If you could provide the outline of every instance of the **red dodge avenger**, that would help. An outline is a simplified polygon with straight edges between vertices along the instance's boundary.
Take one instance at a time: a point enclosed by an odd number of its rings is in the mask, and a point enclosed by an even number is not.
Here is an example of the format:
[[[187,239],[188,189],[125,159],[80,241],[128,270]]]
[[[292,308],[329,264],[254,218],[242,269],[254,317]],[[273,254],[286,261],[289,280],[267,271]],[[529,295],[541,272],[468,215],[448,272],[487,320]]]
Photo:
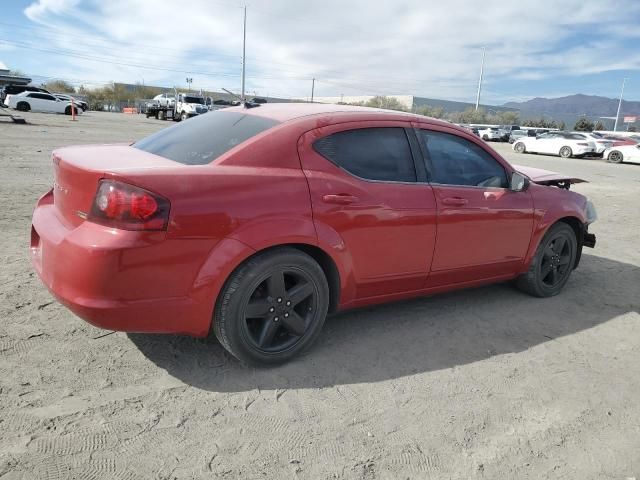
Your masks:
[[[593,204],[568,188],[580,180],[537,169],[513,166],[472,133],[448,123],[416,115],[358,107],[311,104],[266,104],[242,106],[208,113],[163,130],[130,145],[74,146],[53,151],[54,185],[36,204],[31,231],[31,256],[34,267],[49,290],[74,313],[98,327],[122,331],[184,334],[201,337],[213,334],[228,351],[242,361],[258,364],[282,363],[311,345],[318,337],[328,312],[513,279],[519,289],[540,298],[558,294],[579,262],[583,246],[595,247],[595,236],[587,228],[597,217]]]

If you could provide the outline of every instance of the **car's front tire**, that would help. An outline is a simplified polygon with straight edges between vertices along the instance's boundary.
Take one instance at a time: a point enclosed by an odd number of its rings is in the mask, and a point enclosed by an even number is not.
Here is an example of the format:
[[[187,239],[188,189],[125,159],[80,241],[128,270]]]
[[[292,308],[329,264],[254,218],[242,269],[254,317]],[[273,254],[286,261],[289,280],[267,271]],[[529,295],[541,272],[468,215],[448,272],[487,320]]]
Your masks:
[[[616,150],[612,150],[608,155],[606,161],[609,163],[613,163],[618,164],[623,162],[624,158],[622,152]]]
[[[187,113],[185,112],[184,111],[181,115],[181,119],[182,121],[186,121],[189,117]]]
[[[528,271],[516,279],[516,287],[532,296],[541,297],[550,297],[558,294],[567,282],[574,267],[578,249],[577,240],[574,230],[567,224],[562,221],[552,226],[547,232],[540,243]]]
[[[323,270],[311,256],[292,248],[278,248],[252,257],[237,269],[226,282],[217,302],[213,322],[213,332],[224,348],[241,361],[252,364],[263,365],[284,363],[300,353],[314,343],[320,332],[328,311],[329,299],[329,288]]]

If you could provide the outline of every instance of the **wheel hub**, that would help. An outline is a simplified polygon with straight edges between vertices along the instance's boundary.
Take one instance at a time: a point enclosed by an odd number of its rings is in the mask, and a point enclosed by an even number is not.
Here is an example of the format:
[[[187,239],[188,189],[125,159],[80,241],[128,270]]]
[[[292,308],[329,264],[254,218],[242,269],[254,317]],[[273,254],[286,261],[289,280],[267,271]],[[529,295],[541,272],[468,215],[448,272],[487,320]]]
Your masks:
[[[282,297],[278,297],[278,298],[270,300],[270,305],[269,312],[273,314],[272,319],[275,323],[285,318],[287,318],[292,314],[293,308],[291,301],[287,299]]]

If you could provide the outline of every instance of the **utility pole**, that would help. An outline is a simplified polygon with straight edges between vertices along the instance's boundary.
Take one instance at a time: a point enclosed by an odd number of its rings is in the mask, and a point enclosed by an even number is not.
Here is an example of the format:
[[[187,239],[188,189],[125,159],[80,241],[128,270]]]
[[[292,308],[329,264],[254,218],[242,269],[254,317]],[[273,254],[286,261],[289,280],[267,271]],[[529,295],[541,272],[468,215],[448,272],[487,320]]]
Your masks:
[[[483,74],[484,66],[485,59],[486,47],[482,47],[482,59],[479,80],[477,94],[475,108],[476,112],[478,110],[480,101],[481,90],[483,78]]]
[[[244,7],[243,36],[243,44],[242,67],[242,78],[241,97],[241,101],[245,103],[245,80],[246,58],[246,4]]]
[[[621,92],[619,100],[615,122],[614,127],[614,132],[618,130],[617,129],[623,98],[624,89],[626,81],[626,78],[623,78],[623,80]]]
[[[193,80],[191,77],[187,77],[186,80],[187,85],[188,83],[188,91],[190,94],[191,89],[191,85]]]
[[[311,103],[315,102],[314,101],[314,92],[315,82],[315,78],[313,78],[312,81],[311,98]]]

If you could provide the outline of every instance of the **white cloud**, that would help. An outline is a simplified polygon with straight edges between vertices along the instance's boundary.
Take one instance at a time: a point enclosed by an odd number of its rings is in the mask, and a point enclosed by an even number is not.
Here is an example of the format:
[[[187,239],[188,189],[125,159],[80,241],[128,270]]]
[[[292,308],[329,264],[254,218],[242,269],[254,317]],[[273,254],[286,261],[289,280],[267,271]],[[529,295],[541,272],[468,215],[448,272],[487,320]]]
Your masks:
[[[27,17],[32,20],[35,21],[43,20],[45,15],[50,14],[61,14],[76,6],[80,0],[37,0],[37,1],[29,5],[24,12]]]
[[[0,69],[3,70],[7,70],[8,68],[1,60],[0,62]]]
[[[640,16],[640,3],[632,1],[595,2],[539,0],[533,8],[523,7],[523,3],[489,0],[473,5],[461,0],[436,1],[402,0],[391,2],[328,0],[318,1],[271,0],[253,2],[248,8],[247,49],[248,61],[248,90],[264,95],[309,96],[312,76],[317,78],[316,95],[363,94],[410,94],[472,101],[475,93],[482,44],[487,46],[486,77],[488,95],[492,85],[506,78],[513,80],[540,80],[559,75],[573,75],[621,69],[640,70],[640,55],[627,48],[637,34],[637,21]],[[216,2],[193,0],[185,8],[170,0],[88,0],[79,5],[76,0],[40,0],[26,8],[26,16],[50,28],[59,28],[68,35],[47,36],[49,49],[81,51],[84,56],[104,57],[123,63],[160,66],[177,72],[144,69],[136,66],[121,66],[79,58],[50,56],[45,74],[78,79],[159,82],[170,85],[184,82],[185,73],[194,78],[193,87],[238,88],[242,42],[242,12],[235,0]],[[590,41],[595,35],[608,41]],[[196,72],[213,72],[219,75],[204,75]],[[496,91],[494,98],[503,97]]]

